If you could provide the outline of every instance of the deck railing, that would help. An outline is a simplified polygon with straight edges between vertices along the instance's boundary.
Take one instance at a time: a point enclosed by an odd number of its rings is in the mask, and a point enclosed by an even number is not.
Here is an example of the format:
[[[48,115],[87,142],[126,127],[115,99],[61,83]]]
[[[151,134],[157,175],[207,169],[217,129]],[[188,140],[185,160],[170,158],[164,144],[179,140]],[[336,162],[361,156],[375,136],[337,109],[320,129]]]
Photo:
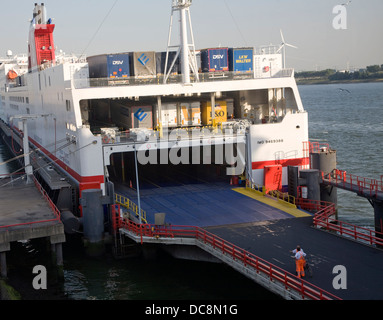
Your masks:
[[[311,212],[315,212],[313,220],[313,225],[318,228],[321,228],[327,231],[333,232],[341,236],[344,236],[363,243],[376,246],[383,246],[383,233],[337,220],[336,217],[336,206],[332,203],[321,201],[317,201],[299,198],[298,197],[296,203],[300,208]]]
[[[196,245],[202,248],[208,246],[218,253],[230,258],[235,262],[240,263],[245,267],[250,269],[257,273],[265,276],[272,282],[277,282],[281,284],[285,290],[290,291],[298,292],[302,299],[325,300],[339,300],[340,298],[284,270],[229,242],[199,227],[191,226],[159,226],[147,224],[138,224],[129,220],[124,219],[119,221],[118,227],[125,229],[141,238],[141,243],[144,243],[146,237],[153,238],[190,238],[196,240]]]
[[[378,193],[382,193],[383,197],[383,184],[382,179],[376,179],[361,177],[356,175],[350,174],[343,170],[335,169],[330,173],[325,175],[322,171],[321,175],[323,180],[326,180],[332,184],[343,189],[356,192],[363,196],[370,197],[374,197],[378,196]]]
[[[134,76],[122,78],[99,78],[77,79],[72,79],[72,84],[75,89],[79,89],[97,87],[139,86],[146,85],[160,85],[164,84],[164,75],[155,75],[157,76],[139,77]],[[272,75],[268,73],[256,72],[243,73],[226,71],[228,72],[202,73],[198,73],[198,82],[193,74],[190,81],[202,83],[206,82],[229,81],[275,78],[289,78],[294,76],[294,69],[290,68],[288,69],[283,69]],[[182,75],[176,74],[178,75],[170,75],[166,83],[167,84],[178,84],[182,83],[183,79]]]

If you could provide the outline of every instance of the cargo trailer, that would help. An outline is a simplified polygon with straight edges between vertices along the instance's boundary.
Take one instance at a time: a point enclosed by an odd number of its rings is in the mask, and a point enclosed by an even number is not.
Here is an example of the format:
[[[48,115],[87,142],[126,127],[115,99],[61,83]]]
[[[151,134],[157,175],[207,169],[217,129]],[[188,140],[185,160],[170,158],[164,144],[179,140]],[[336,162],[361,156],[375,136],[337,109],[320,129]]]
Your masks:
[[[200,102],[193,102],[191,103],[181,103],[180,112],[180,118],[181,126],[185,127],[188,126],[200,126],[201,124],[201,106]]]
[[[229,70],[234,72],[237,73],[252,73],[254,69],[253,62],[254,58],[253,57],[254,49],[252,48],[231,48],[228,50],[229,60]]]
[[[157,75],[164,75],[165,73],[165,68],[167,52],[157,52],[156,55],[156,65]],[[171,69],[170,75],[175,75],[179,74],[181,69],[180,62],[180,57],[178,56],[176,61],[173,66],[172,71]],[[167,67],[167,72],[169,72],[170,68],[177,53],[177,52],[173,51],[169,52]]]
[[[177,103],[162,103],[161,106],[161,118],[160,120],[158,106],[156,108],[156,122],[157,126],[162,125],[162,128],[177,127],[178,125],[178,107]]]
[[[202,72],[222,72],[227,71],[229,70],[228,49],[229,48],[213,48],[209,49],[205,49],[201,50],[201,66]]]
[[[135,52],[131,53],[131,72],[132,76],[139,77],[156,77],[157,72],[156,65],[156,53],[151,51],[152,52]]]
[[[98,78],[121,79],[128,78],[130,75],[130,58],[129,54],[121,53],[123,54],[105,54],[93,56],[87,58],[89,70],[89,78]]]
[[[225,101],[216,101],[215,108],[215,119],[216,123],[220,123],[228,121],[227,120],[227,102]],[[205,125],[211,125],[212,123],[212,110],[211,103],[209,100],[208,102],[204,102],[201,104],[202,124]]]
[[[141,128],[152,129],[153,127],[153,116],[152,112],[153,106],[124,106],[120,104],[115,102],[111,102],[111,114],[113,123],[125,129]]]

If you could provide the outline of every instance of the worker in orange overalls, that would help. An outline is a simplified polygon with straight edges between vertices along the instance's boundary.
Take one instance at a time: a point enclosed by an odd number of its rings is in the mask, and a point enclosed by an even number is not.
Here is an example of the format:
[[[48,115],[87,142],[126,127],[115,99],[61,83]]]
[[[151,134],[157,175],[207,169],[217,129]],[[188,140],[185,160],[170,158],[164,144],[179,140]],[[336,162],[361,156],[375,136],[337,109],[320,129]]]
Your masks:
[[[302,250],[298,244],[297,248],[292,251],[292,253],[296,256],[294,256],[296,263],[296,271],[299,278],[303,277],[305,276],[304,269],[306,262],[305,258],[306,256],[305,252],[304,254],[303,248]]]

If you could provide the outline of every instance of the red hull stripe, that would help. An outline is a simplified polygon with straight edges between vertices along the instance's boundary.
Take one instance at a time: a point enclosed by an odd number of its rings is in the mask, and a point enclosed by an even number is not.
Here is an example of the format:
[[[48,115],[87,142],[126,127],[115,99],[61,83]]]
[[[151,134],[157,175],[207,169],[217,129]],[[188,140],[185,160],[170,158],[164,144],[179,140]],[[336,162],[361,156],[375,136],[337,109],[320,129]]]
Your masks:
[[[63,169],[70,175],[80,183],[80,185],[85,184],[90,184],[94,186],[98,185],[98,187],[102,183],[104,183],[104,177],[103,175],[97,176],[93,176],[83,177],[69,167],[50,152],[44,148],[32,138],[29,138],[31,142],[35,145]],[[82,189],[81,186],[80,189]]]
[[[300,158],[296,159],[292,159],[274,160],[269,161],[253,162],[252,165],[252,169],[255,170],[260,169],[264,169],[265,166],[276,165],[282,165],[283,167],[292,166],[304,166],[309,165],[309,158]]]

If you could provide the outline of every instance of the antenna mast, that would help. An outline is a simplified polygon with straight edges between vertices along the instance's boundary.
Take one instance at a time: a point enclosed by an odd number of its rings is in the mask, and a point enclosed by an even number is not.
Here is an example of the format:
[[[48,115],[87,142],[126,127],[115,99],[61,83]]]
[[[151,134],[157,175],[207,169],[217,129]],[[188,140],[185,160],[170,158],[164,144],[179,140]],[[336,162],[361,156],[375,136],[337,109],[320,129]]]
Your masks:
[[[192,4],[192,0],[172,0],[172,8],[169,32],[168,44],[165,65],[165,72],[164,83],[166,83],[175,63],[180,55],[181,59],[181,67],[182,79],[184,84],[190,84],[191,80],[190,71],[192,71],[195,77],[196,81],[199,81],[198,72],[195,49],[194,39],[190,13],[190,7]],[[180,44],[176,46],[172,46],[171,43],[174,11],[179,11],[180,15]],[[177,54],[175,56],[169,69],[168,66],[169,52],[171,48],[178,48]],[[189,45],[189,33],[191,42]]]

